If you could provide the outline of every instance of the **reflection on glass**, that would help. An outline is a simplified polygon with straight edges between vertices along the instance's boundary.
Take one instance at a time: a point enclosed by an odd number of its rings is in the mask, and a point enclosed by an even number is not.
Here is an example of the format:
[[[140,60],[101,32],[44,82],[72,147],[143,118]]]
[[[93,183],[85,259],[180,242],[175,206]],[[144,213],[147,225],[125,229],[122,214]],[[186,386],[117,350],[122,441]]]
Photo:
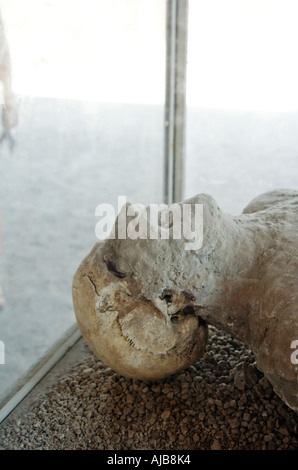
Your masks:
[[[13,135],[17,144],[12,153],[6,141],[0,146],[0,211],[2,222],[2,242],[0,258],[0,272],[6,304],[0,311],[0,339],[5,345],[5,365],[0,365],[0,394],[5,390],[39,358],[74,322],[71,293],[72,277],[78,265],[97,240],[95,236],[95,209],[98,204],[111,203],[117,208],[118,195],[125,195],[129,201],[147,204],[162,201],[163,161],[163,125],[165,38],[165,2],[158,0],[48,0],[3,0],[1,4],[11,56],[13,81],[13,88],[18,100],[19,123]]]
[[[185,197],[204,191],[214,196],[222,209],[234,213],[239,213],[250,200],[260,193],[279,187],[295,188],[297,184],[296,162],[298,147],[298,94],[297,90],[298,74],[298,62],[294,60],[298,38],[296,23],[298,4],[290,0],[245,0],[240,2],[235,0],[211,0],[207,2],[200,0],[190,0],[189,17],[188,79],[187,90],[187,155],[185,189]]]

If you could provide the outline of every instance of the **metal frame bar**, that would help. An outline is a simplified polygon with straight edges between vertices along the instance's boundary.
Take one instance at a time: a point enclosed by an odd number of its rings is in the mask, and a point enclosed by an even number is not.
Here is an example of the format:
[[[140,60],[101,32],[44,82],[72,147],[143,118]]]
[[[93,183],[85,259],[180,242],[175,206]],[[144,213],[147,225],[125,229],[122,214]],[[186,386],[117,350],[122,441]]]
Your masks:
[[[184,163],[185,131],[186,76],[187,54],[187,34],[188,12],[188,0],[168,0],[167,5],[166,76],[165,122],[165,170],[164,199],[167,204],[180,201],[183,197]]]

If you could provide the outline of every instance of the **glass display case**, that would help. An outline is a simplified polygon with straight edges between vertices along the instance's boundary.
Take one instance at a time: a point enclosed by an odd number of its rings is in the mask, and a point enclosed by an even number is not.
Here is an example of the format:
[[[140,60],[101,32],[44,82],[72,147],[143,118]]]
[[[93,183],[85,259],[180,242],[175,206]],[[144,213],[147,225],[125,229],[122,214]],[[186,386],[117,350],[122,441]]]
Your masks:
[[[77,267],[96,242],[96,207],[103,203],[113,204],[117,212],[118,196],[125,196],[128,201],[144,204],[180,201],[200,193],[212,194],[223,211],[238,215],[253,197],[278,187],[293,188],[297,185],[298,119],[298,69],[295,53],[298,33],[295,22],[298,6],[292,0],[208,0],[41,0],[2,0],[1,8],[6,44],[9,48],[12,92],[16,98],[17,125],[2,135],[0,150],[0,211],[2,230],[0,253],[0,276],[4,302],[0,312],[0,406],[5,402],[0,422],[81,336],[74,317],[71,292],[72,279]],[[3,97],[5,110],[5,87],[3,83]]]
[[[164,178],[163,132],[164,128],[166,17],[166,2],[158,0],[84,0],[2,0],[1,5],[6,44],[9,48],[12,90],[16,98],[18,124],[12,128],[10,134],[15,143],[13,150],[8,139],[3,139],[0,149],[0,210],[2,225],[0,272],[5,302],[0,311],[0,339],[5,347],[5,364],[0,366],[0,396],[41,357],[75,322],[71,293],[72,277],[79,263],[95,243],[96,207],[105,202],[117,207],[117,196],[125,195],[127,200],[145,204],[162,201]]]

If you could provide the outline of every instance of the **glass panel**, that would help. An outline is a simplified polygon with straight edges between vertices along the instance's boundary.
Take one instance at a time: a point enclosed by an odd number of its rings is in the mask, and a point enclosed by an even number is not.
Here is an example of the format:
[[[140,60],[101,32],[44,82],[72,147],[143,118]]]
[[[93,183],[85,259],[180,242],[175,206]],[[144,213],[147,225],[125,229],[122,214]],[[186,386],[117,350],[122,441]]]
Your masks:
[[[278,187],[295,188],[297,184],[298,118],[298,64],[296,59],[298,40],[297,18],[298,12],[298,2],[291,0],[193,0],[189,2],[189,39],[188,60],[186,154],[185,198],[203,192],[213,195],[222,209],[235,214],[239,214],[251,199],[261,193]]]
[[[19,122],[9,133],[15,138],[15,148],[11,151],[8,135],[2,142],[0,149],[0,211],[3,228],[0,261],[0,272],[6,304],[0,311],[0,340],[5,344],[5,364],[0,364],[0,394],[29,368],[75,320],[72,305],[71,291],[72,277],[79,264],[97,240],[95,236],[95,208],[102,203],[112,203],[117,213],[117,197],[123,195],[130,201],[146,204],[163,201],[163,137],[165,65],[165,0],[2,0],[2,14],[11,57],[12,87],[17,99]]]

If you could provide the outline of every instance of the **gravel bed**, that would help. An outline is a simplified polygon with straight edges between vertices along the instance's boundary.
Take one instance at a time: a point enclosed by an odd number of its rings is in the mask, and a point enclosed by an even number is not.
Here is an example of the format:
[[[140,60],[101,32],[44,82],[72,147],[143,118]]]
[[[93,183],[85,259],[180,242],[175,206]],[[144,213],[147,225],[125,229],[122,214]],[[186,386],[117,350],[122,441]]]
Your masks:
[[[104,365],[90,352],[84,360],[74,366],[47,391],[36,399],[27,413],[15,420],[8,420],[0,430],[0,446],[5,449],[37,449],[162,450],[222,450],[256,449],[285,450],[298,450],[298,424],[297,414],[288,408],[274,393],[268,381],[254,365],[254,355],[243,344],[211,326],[209,343],[204,357],[189,369],[165,379],[154,382],[146,382],[128,379],[118,375]]]

